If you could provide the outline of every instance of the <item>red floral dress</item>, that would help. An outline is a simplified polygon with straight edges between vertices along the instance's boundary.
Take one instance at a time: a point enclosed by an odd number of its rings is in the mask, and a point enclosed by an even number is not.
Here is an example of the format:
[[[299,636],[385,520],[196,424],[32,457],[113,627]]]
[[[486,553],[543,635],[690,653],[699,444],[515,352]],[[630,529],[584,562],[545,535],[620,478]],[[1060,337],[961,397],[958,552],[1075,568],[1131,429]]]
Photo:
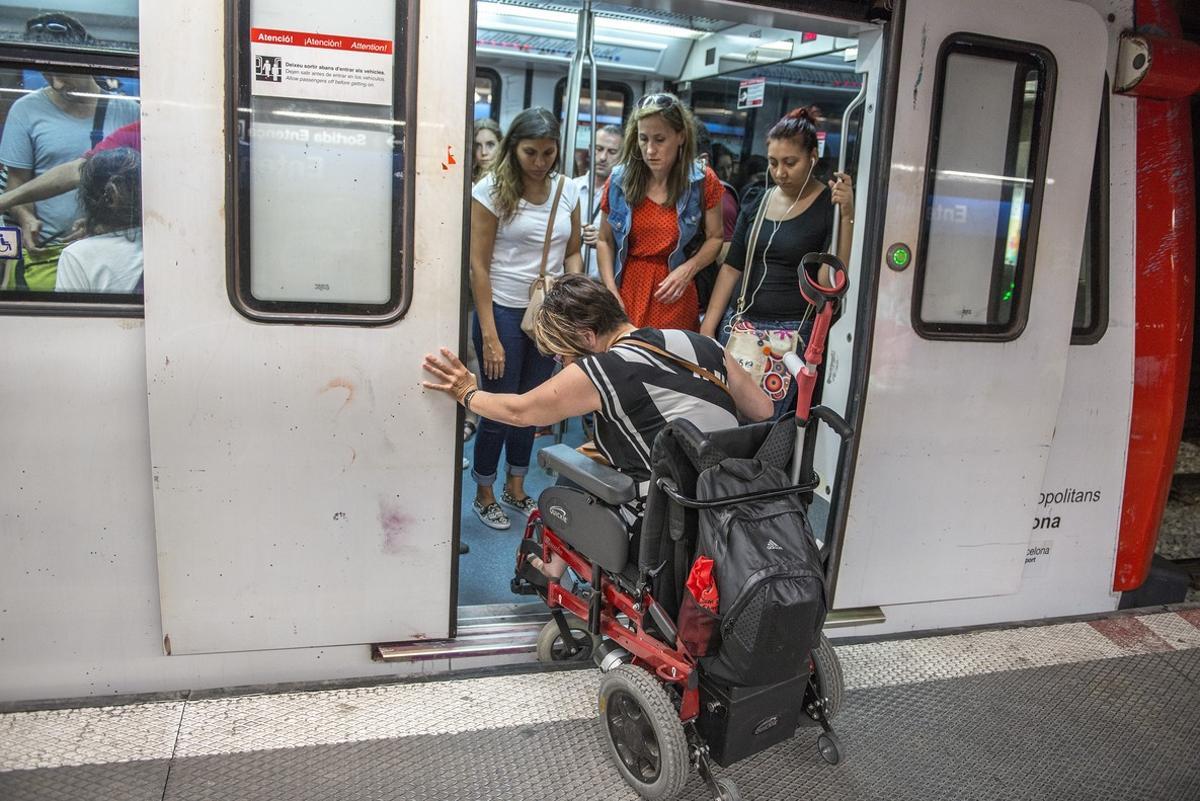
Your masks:
[[[654,292],[669,273],[667,264],[669,255],[675,250],[679,236],[677,212],[673,206],[663,206],[646,197],[632,212],[626,261],[621,278],[620,295],[629,319],[635,326],[699,331],[699,301],[694,282],[689,285],[681,297],[674,303],[663,303],[654,298]],[[719,205],[725,192],[719,179],[710,168],[705,169],[703,208],[707,210]],[[609,213],[607,181],[602,194],[601,207],[605,214]]]

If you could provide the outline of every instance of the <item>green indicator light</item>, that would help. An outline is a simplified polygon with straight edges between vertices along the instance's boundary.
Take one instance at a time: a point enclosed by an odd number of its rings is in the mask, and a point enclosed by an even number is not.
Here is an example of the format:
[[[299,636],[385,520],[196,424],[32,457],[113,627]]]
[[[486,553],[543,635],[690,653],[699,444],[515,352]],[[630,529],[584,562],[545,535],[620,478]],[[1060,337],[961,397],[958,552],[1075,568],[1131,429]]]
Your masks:
[[[909,260],[909,252],[905,249],[897,249],[893,254],[892,262],[898,266],[903,266],[907,264]]]

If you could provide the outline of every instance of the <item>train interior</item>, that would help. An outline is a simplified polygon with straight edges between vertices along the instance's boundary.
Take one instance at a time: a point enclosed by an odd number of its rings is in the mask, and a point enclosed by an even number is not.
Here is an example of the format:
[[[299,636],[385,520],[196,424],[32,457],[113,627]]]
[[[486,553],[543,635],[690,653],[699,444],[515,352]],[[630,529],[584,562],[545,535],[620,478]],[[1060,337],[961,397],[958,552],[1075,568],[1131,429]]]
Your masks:
[[[583,70],[573,157],[565,165],[568,176],[587,175],[592,124],[622,126],[634,104],[645,92],[672,91],[691,106],[721,156],[713,166],[730,191],[752,192],[766,183],[766,130],[787,111],[804,105],[820,116],[818,178],[827,181],[836,169],[857,176],[861,151],[860,136],[867,104],[854,102],[864,88],[864,77],[858,67],[860,41],[844,24],[759,11],[770,25],[694,14],[680,4],[678,10],[636,8],[606,2],[593,4],[597,112],[593,115],[588,69]],[[538,105],[552,109],[565,126],[571,61],[576,48],[579,4],[515,2],[480,2],[476,9],[474,119],[491,118],[504,130],[519,110]],[[510,530],[498,532],[485,527],[472,512],[473,484],[467,464],[472,460],[473,437],[464,447],[461,537],[470,550],[459,558],[458,591],[460,615],[470,617],[493,605],[493,612],[525,599],[513,597],[508,586],[513,554],[522,526],[516,520]],[[557,429],[540,431],[534,450],[559,441],[580,445],[586,436],[578,418]],[[536,466],[536,454],[525,486],[532,496],[555,480]],[[828,499],[818,497],[814,506],[814,528],[822,532]],[[720,6],[693,4],[694,10],[710,13]]]

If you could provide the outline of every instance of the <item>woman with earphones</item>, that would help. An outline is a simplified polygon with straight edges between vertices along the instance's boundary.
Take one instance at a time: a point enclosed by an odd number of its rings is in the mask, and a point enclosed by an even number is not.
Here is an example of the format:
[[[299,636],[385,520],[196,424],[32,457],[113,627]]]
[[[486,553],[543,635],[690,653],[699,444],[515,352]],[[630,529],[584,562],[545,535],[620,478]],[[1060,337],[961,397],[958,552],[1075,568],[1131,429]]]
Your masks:
[[[827,186],[812,176],[818,159],[818,140],[815,125],[806,108],[797,108],[783,117],[767,133],[768,168],[775,185],[762,194],[760,202],[742,210],[729,249],[714,286],[700,332],[726,343],[731,334],[758,343],[758,354],[766,353],[766,364],[759,363],[754,370],[744,359],[743,365],[759,374],[762,389],[774,400],[777,417],[790,407],[795,389],[781,363],[783,352],[795,349],[799,342],[806,341],[812,325],[811,308],[798,289],[797,268],[804,254],[830,251],[835,205],[841,210],[841,227],[835,253],[844,263],[849,255],[853,233],[854,200],[850,177],[837,172]],[[735,289],[740,289],[735,307],[726,312]],[[819,280],[828,284],[827,267],[822,266]]]

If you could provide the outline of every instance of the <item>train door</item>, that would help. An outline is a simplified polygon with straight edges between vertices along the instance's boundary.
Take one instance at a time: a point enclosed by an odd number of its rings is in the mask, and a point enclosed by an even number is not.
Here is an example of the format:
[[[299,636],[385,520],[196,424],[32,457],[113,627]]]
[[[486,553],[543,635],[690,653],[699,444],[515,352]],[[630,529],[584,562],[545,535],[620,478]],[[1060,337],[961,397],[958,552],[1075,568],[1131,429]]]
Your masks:
[[[182,165],[146,175],[146,260],[162,266],[146,277],[146,344],[155,517],[165,647],[178,654],[448,637],[450,632],[459,450],[455,407],[419,387],[421,355],[459,339],[462,232],[469,51],[460,23],[471,11],[466,0],[437,3],[434,13],[417,16],[417,2],[371,0],[348,5],[242,0],[226,18],[233,66],[229,86],[221,48],[178,61],[171,54],[194,49],[185,26],[173,26],[155,4],[142,7],[160,38],[145,56],[144,141],[147,163]],[[213,122],[225,109],[225,127]]]
[[[1105,27],[1095,10],[1071,3],[1014,2],[1000,6],[982,1],[914,0],[903,6],[902,39],[893,74],[891,157],[887,170],[878,279],[866,396],[861,412],[857,460],[836,587],[836,605],[843,608],[1004,594],[1017,590],[1060,400],[1070,339],[1107,48]]]

